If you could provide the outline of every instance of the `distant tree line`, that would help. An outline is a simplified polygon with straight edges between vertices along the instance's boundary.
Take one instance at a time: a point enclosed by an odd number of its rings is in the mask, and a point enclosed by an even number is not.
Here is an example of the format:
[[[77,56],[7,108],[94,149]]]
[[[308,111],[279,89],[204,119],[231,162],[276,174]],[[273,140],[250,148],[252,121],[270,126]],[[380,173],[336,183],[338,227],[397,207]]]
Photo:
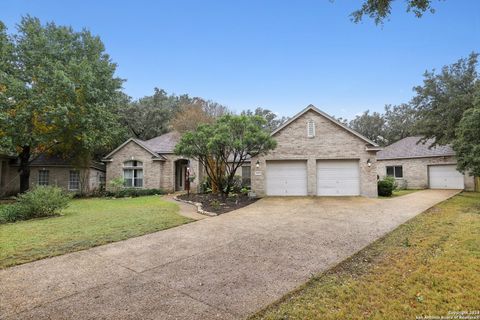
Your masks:
[[[350,121],[340,118],[339,120],[378,144],[385,146],[408,136],[415,135],[422,136],[422,142],[432,138],[434,143],[430,146],[451,144],[456,152],[458,163],[458,168],[463,171],[468,170],[480,177],[480,80],[478,72],[478,53],[471,53],[468,58],[462,58],[450,65],[444,67],[438,72],[434,70],[425,72],[423,84],[413,88],[415,95],[408,103],[397,105],[386,105],[384,113],[366,111]]]

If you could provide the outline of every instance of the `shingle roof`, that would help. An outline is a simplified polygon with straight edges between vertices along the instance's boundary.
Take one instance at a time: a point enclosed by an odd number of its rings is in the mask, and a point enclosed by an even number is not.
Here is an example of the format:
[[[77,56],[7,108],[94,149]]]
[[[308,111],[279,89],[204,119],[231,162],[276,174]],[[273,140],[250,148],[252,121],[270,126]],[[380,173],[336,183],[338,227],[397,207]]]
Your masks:
[[[456,154],[450,145],[437,146],[429,148],[433,142],[433,139],[429,139],[423,143],[416,143],[423,137],[419,136],[414,136],[410,137],[407,137],[392,144],[386,147],[382,150],[377,153],[377,160],[393,159],[412,158],[428,157],[447,156],[451,156]]]
[[[44,166],[45,167],[51,166],[64,167],[75,167],[72,165],[72,161],[73,160],[56,155],[41,154],[30,163],[31,166],[40,167]],[[97,170],[105,171],[105,164],[93,161],[91,161],[89,167],[99,169]],[[18,164],[18,158],[17,160],[17,166]]]
[[[152,150],[157,153],[173,153],[174,149],[176,145],[179,141],[181,137],[181,133],[174,131],[167,133],[162,135],[151,139],[150,140],[142,141],[143,144],[147,146]]]

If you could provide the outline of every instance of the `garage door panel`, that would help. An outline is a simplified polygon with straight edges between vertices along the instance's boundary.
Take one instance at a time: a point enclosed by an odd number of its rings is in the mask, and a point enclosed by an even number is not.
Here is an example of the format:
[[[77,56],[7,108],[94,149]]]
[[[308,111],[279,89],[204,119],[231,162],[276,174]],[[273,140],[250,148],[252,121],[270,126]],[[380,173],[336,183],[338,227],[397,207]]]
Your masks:
[[[464,189],[464,175],[456,170],[456,165],[432,165],[428,167],[429,179],[429,187],[432,189]]]
[[[307,168],[306,161],[295,161],[267,161],[266,180],[266,191],[267,195],[276,196],[302,196],[307,195]]]
[[[359,195],[360,191],[359,174],[359,162],[355,160],[341,160],[323,161],[321,160],[317,162],[317,195],[324,196],[354,196]]]

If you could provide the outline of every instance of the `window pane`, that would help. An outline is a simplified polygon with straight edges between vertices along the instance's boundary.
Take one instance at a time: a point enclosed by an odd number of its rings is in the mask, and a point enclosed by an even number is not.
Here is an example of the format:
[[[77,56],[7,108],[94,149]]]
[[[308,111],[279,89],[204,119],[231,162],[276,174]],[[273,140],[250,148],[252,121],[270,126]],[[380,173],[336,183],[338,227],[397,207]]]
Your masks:
[[[137,169],[135,170],[136,172],[136,178],[143,178],[143,170],[141,169]]]
[[[403,178],[403,167],[401,166],[396,166],[395,169],[395,177],[398,178]]]
[[[69,172],[69,189],[72,190],[76,190],[80,189],[80,175],[79,171],[73,170]]]
[[[394,176],[394,168],[391,166],[387,166],[386,168],[386,172],[387,176]]]
[[[48,185],[49,183],[49,171],[47,170],[39,170],[38,183],[40,185]]]
[[[250,185],[251,175],[251,167],[249,166],[242,166],[242,184],[246,185]]]
[[[125,169],[124,172],[124,179],[129,179],[133,178],[133,170],[131,169]]]
[[[143,179],[139,178],[136,178],[135,181],[135,185],[133,186],[138,187],[143,187]]]

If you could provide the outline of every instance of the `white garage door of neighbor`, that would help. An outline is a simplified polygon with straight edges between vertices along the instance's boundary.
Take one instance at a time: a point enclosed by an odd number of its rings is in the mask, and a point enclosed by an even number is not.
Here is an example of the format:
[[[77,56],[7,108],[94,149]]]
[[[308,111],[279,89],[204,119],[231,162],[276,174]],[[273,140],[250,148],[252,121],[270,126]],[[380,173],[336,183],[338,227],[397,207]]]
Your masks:
[[[302,196],[307,195],[307,168],[306,161],[267,161],[266,168],[266,194],[272,196]]]
[[[428,167],[429,179],[429,187],[432,189],[464,189],[464,177],[461,173],[456,170],[456,165],[433,165]]]
[[[358,160],[322,160],[317,162],[317,195],[322,196],[355,196],[360,194],[360,185],[359,164]]]

